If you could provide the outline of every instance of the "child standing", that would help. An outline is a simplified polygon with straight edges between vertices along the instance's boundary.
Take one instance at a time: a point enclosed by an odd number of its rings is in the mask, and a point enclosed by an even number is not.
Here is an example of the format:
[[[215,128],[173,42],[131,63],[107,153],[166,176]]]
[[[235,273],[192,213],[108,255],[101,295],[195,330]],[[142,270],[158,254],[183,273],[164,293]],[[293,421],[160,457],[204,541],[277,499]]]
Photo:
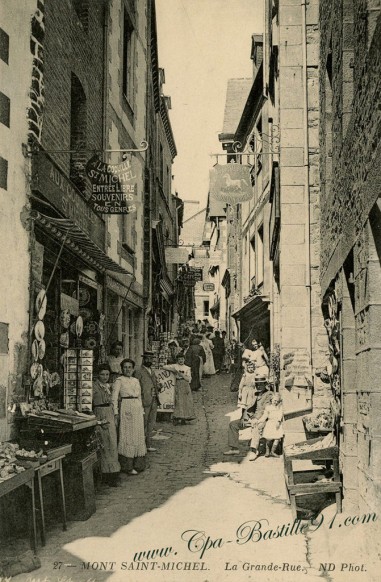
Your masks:
[[[266,422],[262,435],[266,440],[266,451],[265,456],[268,457],[270,456],[277,457],[281,456],[275,452],[281,439],[284,435],[283,422],[283,414],[282,401],[279,393],[274,393],[272,396],[271,403],[266,406],[262,416],[258,421],[258,423],[262,423]],[[270,442],[273,441],[272,446],[270,450]]]

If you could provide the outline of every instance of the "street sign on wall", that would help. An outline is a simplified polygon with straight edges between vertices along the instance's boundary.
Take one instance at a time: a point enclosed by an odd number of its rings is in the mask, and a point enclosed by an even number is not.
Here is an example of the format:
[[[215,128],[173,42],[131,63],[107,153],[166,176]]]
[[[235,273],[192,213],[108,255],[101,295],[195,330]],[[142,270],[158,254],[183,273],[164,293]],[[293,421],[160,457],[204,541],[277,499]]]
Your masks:
[[[203,291],[212,292],[215,290],[215,284],[213,283],[204,283],[203,286]]]

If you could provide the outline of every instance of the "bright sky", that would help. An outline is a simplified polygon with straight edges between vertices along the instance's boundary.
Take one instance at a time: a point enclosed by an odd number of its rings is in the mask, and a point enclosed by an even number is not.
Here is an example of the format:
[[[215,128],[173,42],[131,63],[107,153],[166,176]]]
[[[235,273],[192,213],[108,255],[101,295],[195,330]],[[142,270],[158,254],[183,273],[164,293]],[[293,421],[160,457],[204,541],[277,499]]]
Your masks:
[[[193,206],[195,213],[206,205],[209,177],[209,168],[216,162],[208,154],[222,151],[217,135],[222,131],[227,82],[229,78],[252,77],[252,62],[250,58],[251,34],[263,32],[262,0],[156,0],[158,37],[159,66],[165,69],[165,79],[164,94],[169,95],[172,101],[170,117],[178,152],[173,168],[174,188],[182,199],[200,201],[200,206]]]

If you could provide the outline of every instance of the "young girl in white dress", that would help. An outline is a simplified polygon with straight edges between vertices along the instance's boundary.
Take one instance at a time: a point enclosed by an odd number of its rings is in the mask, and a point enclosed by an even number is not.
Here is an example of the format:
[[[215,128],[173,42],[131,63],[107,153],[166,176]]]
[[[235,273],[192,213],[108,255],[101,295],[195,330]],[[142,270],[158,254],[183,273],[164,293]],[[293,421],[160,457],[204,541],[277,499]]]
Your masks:
[[[262,435],[266,440],[266,451],[265,456],[279,457],[276,451],[281,438],[284,436],[283,421],[283,412],[282,401],[279,393],[274,393],[272,396],[271,403],[266,406],[263,415],[258,421],[258,423],[266,423]],[[270,446],[271,441],[273,441],[271,449]]]

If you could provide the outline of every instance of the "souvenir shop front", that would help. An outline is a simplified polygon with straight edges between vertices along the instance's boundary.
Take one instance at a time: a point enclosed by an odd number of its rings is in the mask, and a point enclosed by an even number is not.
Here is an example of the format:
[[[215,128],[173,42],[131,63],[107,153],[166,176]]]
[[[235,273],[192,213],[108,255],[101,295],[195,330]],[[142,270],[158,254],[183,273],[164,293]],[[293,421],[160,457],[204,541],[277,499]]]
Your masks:
[[[0,520],[5,526],[0,535],[1,542],[19,533],[28,538],[30,523],[33,549],[45,543],[48,520],[61,520],[65,529],[67,520],[87,519],[96,510],[94,473],[97,463],[98,440],[97,435],[97,422],[92,406],[93,368],[106,356],[105,321],[105,287],[107,274],[111,272],[124,276],[129,274],[104,252],[105,238],[105,225],[103,220],[92,211],[71,184],[48,159],[43,161],[31,199],[32,207],[29,215],[31,260],[30,264],[29,355],[23,379],[23,389],[13,404],[14,424],[11,443],[0,443]],[[25,511],[32,517],[25,521]],[[34,491],[33,482],[39,488]],[[52,171],[48,172],[48,161]]]

